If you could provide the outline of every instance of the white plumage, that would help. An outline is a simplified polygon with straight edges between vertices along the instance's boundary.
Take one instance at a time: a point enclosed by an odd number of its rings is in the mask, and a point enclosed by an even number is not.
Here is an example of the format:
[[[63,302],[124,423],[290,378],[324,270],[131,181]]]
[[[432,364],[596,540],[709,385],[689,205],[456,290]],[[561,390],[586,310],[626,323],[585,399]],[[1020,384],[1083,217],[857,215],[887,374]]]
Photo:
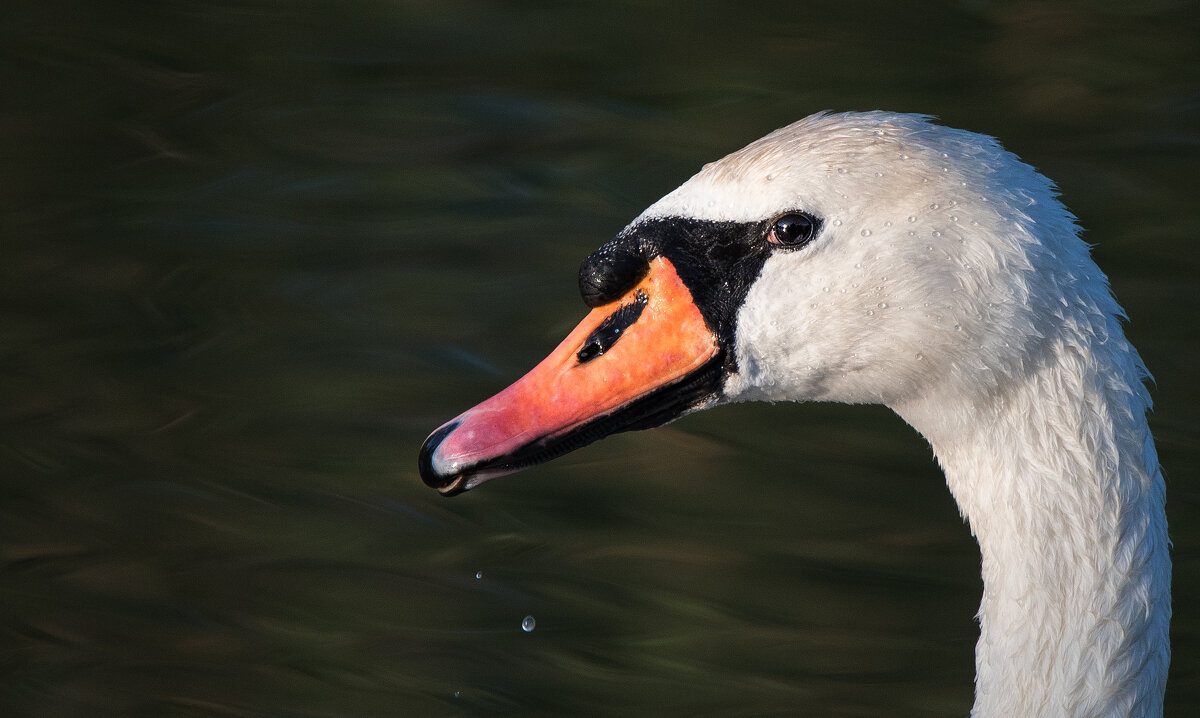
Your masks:
[[[928,438],[980,546],[985,589],[979,612],[975,716],[1160,716],[1169,659],[1170,575],[1162,477],[1147,422],[1146,369],[1121,329],[1123,314],[1051,182],[986,136],[940,127],[922,116],[873,112],[816,115],[779,130],[710,165],[636,219],[667,217],[759,222],[799,208],[824,218],[820,236],[801,250],[771,255],[737,315],[737,371],[723,387],[728,400],[818,400],[884,403]]]

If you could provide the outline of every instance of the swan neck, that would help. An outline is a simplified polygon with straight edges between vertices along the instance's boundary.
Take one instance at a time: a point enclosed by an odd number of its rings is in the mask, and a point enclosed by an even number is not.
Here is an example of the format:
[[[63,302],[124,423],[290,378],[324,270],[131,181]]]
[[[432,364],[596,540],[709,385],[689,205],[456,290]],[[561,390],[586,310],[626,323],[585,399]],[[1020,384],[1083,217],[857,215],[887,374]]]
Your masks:
[[[1017,379],[991,384],[1008,389],[972,394],[946,386],[896,410],[931,442],[949,486],[980,545],[984,591],[978,616],[982,632],[976,650],[977,683],[974,716],[1160,716],[1169,654],[1168,639],[1170,571],[1162,478],[1145,416],[1150,402],[1142,382],[1144,367],[1117,327],[1108,344],[1090,347],[1076,338],[1051,344],[1043,362]]]

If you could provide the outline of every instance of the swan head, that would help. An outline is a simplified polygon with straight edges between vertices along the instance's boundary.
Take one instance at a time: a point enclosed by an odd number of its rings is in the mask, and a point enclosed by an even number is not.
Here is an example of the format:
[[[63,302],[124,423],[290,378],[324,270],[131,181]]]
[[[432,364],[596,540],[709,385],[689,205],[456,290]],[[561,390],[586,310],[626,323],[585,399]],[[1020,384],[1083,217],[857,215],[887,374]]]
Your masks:
[[[692,411],[727,402],[751,400],[811,400],[903,406],[932,393],[986,398],[1012,374],[1037,361],[1049,322],[1062,321],[1086,295],[1081,286],[1107,288],[1050,182],[989,137],[936,125],[927,116],[868,112],[815,115],[778,130],[711,164],[653,205],[582,263],[579,288],[591,312],[550,356],[514,385],[435,430],[422,448],[419,464],[425,482],[449,495],[621,431],[657,426]]]

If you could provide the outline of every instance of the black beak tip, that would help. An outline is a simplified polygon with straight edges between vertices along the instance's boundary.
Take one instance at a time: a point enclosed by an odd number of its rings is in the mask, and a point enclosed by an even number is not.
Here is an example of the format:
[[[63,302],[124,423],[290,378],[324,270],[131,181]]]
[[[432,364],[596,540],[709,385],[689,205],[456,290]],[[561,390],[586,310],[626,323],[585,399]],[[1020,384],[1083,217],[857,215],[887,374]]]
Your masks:
[[[441,427],[431,434],[425,441],[420,450],[418,458],[418,468],[422,479],[426,485],[439,491],[448,496],[460,493],[464,490],[455,486],[455,484],[462,484],[458,475],[445,475],[438,472],[433,465],[433,456],[440,444],[458,427],[461,422],[455,421]]]

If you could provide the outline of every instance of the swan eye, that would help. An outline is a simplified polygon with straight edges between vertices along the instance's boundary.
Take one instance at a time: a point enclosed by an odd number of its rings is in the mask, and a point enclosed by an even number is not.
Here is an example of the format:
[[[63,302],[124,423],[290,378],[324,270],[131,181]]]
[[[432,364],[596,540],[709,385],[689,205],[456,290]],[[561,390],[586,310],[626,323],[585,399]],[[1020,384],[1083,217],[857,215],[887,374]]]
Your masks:
[[[766,240],[771,244],[783,247],[798,248],[810,241],[816,234],[820,227],[820,220],[806,213],[790,213],[780,217],[772,224]]]

